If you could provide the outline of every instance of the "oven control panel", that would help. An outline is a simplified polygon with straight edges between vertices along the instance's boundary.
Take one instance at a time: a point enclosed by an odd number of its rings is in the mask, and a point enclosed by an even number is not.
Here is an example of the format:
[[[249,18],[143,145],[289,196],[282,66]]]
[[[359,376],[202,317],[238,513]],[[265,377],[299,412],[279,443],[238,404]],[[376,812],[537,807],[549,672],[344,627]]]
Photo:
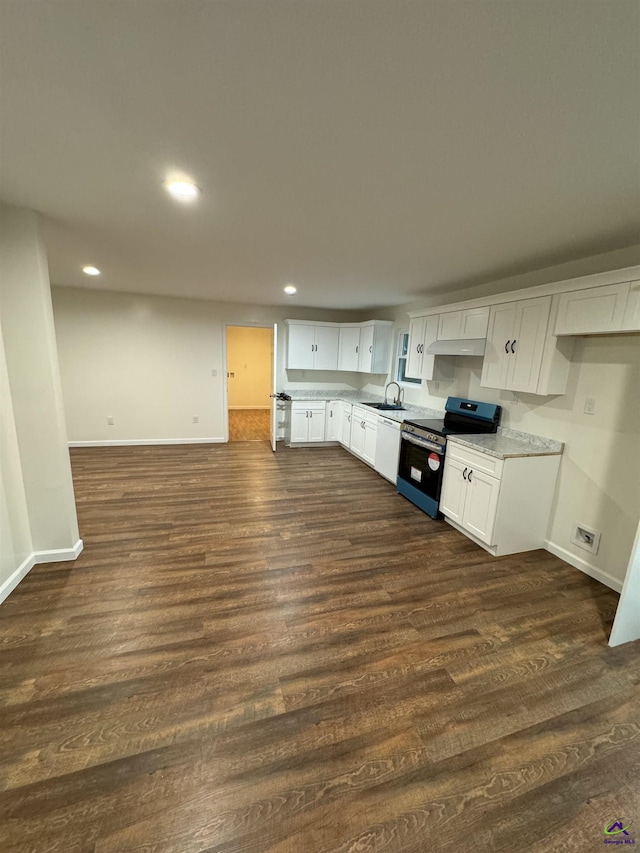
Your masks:
[[[446,443],[446,438],[443,436],[432,432],[409,423],[405,422],[402,428],[402,432],[410,434],[443,447]]]

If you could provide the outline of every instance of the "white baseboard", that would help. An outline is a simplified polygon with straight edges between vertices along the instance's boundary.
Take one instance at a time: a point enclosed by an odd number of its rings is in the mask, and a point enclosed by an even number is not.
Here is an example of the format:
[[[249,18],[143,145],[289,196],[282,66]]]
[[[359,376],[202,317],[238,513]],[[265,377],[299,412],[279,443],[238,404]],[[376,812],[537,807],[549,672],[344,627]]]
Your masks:
[[[63,561],[71,561],[77,559],[83,549],[83,542],[80,538],[73,547],[68,549],[56,549],[45,551],[32,552],[23,562],[0,587],[0,603],[2,603],[24,578],[36,564]]]
[[[0,603],[3,602],[27,574],[36,563],[35,554],[33,553],[23,561],[23,562],[13,573],[0,587]]]
[[[158,445],[197,444],[225,443],[225,439],[221,436],[216,438],[192,438],[170,439],[147,439],[125,440],[85,441],[72,441],[68,442],[68,447],[89,447],[112,446],[135,446]]]
[[[69,561],[77,559],[83,549],[83,540],[79,539],[73,547],[68,549],[55,549],[43,551],[38,551],[34,552],[35,562],[38,563]]]
[[[581,558],[576,556],[566,549],[547,540],[544,544],[546,550],[558,557],[562,560],[619,593],[622,588],[622,581],[615,578]]]

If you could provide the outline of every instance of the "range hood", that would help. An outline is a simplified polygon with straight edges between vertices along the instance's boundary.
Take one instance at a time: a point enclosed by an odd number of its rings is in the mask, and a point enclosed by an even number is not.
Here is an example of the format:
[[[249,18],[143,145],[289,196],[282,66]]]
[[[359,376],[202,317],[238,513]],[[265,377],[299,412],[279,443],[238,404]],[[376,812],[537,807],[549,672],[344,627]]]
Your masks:
[[[486,339],[482,338],[478,339],[474,339],[439,340],[431,343],[426,350],[426,354],[436,355],[461,356],[483,356],[485,351]]]

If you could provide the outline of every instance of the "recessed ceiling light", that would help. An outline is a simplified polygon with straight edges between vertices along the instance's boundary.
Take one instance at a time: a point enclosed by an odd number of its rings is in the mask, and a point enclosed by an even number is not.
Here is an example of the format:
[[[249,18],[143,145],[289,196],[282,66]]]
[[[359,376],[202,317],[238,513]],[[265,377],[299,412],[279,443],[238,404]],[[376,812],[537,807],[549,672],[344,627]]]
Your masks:
[[[297,292],[297,288],[294,285],[290,284],[284,287],[284,292],[289,295],[293,295]]]
[[[100,275],[100,270],[96,267],[92,265],[86,265],[81,269],[86,275],[91,276],[96,276]]]
[[[184,180],[169,180],[164,183],[165,190],[174,198],[180,201],[193,201],[201,194],[201,190],[197,185],[190,181]]]

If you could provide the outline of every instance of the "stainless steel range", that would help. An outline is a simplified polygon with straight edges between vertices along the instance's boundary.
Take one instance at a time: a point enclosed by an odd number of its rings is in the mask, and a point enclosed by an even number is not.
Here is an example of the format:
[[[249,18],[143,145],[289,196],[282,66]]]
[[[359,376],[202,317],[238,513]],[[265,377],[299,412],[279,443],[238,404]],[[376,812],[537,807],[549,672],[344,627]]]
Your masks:
[[[446,448],[446,436],[460,434],[496,433],[500,419],[501,406],[449,396],[445,408],[444,419],[420,419],[405,421],[402,426],[397,488],[400,493],[433,518],[441,517],[439,513],[439,504]]]

